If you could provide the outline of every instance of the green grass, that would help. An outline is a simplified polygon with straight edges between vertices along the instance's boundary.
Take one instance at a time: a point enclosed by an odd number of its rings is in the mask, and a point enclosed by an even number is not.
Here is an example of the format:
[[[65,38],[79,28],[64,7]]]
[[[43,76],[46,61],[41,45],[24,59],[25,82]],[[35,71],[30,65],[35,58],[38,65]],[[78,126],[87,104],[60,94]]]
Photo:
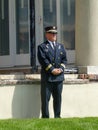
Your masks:
[[[55,119],[14,119],[4,120],[0,120],[0,130],[98,130],[98,118],[96,117],[92,117],[94,118],[71,118]]]

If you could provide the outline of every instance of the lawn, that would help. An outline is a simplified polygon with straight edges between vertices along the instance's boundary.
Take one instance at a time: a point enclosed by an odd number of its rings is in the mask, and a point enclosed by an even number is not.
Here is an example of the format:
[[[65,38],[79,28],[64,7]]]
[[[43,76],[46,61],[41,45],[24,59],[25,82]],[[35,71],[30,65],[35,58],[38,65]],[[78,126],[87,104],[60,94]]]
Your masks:
[[[90,118],[90,117],[88,118],[71,118],[55,119],[12,119],[4,120],[0,120],[0,130],[98,130],[98,118],[96,117]]]

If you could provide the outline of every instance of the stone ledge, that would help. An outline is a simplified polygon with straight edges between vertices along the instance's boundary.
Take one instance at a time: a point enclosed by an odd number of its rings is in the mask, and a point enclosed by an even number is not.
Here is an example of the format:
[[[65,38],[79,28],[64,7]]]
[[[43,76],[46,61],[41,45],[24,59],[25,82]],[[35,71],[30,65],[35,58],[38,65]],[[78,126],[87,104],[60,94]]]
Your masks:
[[[15,85],[30,84],[39,84],[40,82],[40,74],[19,74],[21,75],[17,74],[12,74],[8,75],[0,75],[0,86],[7,85]],[[93,79],[98,79],[98,75],[94,76],[96,75],[79,74],[65,74],[65,77],[64,84],[86,84]]]
[[[11,74],[7,75],[0,75],[0,80],[10,80],[8,79],[13,80],[21,80],[32,79],[33,80],[40,79],[40,74],[25,74],[27,75],[23,74]]]
[[[34,84],[40,84],[40,80],[38,79],[34,79],[36,80],[0,80],[0,86],[9,85],[18,85],[29,84],[27,85]],[[65,79],[64,82],[64,84],[85,84],[89,83],[89,80],[87,79],[82,80],[84,79]]]
[[[22,80],[26,79],[33,80],[40,79],[41,78],[40,74],[23,74],[19,73],[21,74],[14,74],[4,75],[0,75],[0,80],[10,80],[8,79],[13,80]],[[66,78],[69,79],[77,79],[78,78],[78,74],[65,74],[64,76],[66,80]]]
[[[87,79],[65,79],[64,82],[64,84],[85,84],[89,83],[89,80]]]
[[[1,80],[0,82],[0,86],[5,85],[18,85],[29,84],[27,85],[34,84],[40,84],[40,80]]]
[[[98,81],[98,74],[78,74],[78,78],[81,79],[89,79],[91,81]]]

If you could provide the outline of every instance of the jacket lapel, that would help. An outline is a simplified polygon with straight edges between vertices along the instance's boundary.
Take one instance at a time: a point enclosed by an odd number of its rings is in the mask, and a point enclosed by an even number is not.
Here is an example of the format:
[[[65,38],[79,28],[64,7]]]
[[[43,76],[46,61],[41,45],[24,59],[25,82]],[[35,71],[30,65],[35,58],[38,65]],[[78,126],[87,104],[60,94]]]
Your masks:
[[[48,41],[46,41],[46,46],[48,46],[49,51],[52,56],[54,56],[54,51],[52,47]]]
[[[55,59],[57,59],[58,55],[58,43],[56,43],[55,48]]]

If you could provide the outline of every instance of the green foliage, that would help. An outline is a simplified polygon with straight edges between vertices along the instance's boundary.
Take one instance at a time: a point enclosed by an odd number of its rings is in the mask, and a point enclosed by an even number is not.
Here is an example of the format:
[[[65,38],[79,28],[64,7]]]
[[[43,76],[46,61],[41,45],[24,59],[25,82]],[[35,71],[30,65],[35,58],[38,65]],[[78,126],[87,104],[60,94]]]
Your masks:
[[[98,130],[98,118],[96,117],[89,118],[91,117],[87,118],[70,118],[54,119],[14,119],[4,120],[0,120],[0,130]]]

